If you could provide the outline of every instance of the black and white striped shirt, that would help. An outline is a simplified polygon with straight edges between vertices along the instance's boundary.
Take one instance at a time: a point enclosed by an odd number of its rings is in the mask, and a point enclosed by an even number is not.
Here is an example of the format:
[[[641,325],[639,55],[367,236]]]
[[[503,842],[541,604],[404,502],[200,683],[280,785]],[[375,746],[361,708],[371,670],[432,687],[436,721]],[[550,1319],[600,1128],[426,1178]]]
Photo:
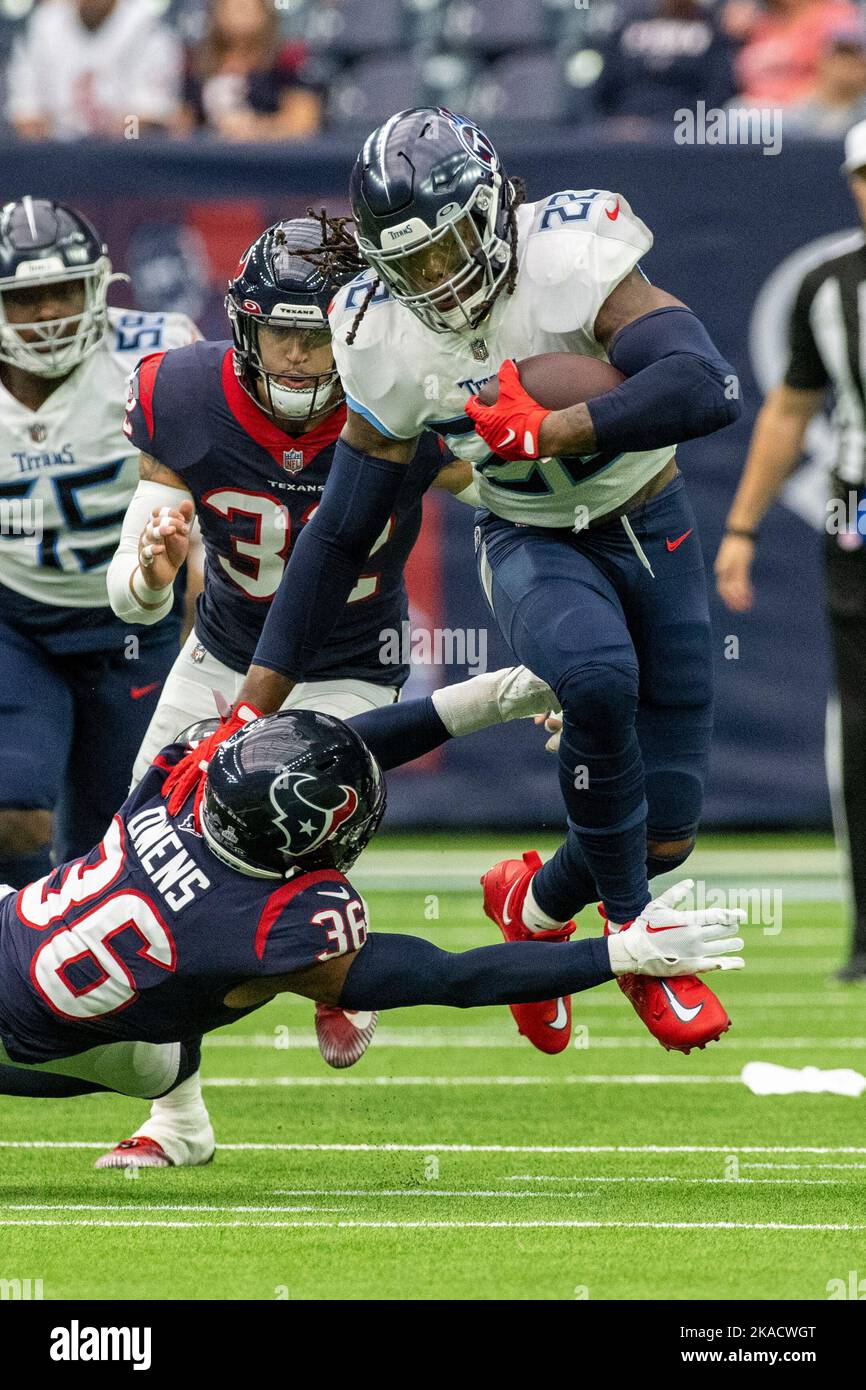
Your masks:
[[[832,470],[832,486],[837,493],[866,487],[866,237],[858,246],[841,254],[836,254],[809,271],[802,281],[790,318],[790,359],[784,382],[792,388],[812,390],[832,386],[835,396],[833,419],[836,447]]]

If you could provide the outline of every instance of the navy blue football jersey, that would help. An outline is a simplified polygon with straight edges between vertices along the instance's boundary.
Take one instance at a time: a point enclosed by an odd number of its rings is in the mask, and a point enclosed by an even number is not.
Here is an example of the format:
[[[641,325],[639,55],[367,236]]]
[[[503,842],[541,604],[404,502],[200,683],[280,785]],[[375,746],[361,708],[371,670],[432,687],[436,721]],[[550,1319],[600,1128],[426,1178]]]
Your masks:
[[[222,1001],[229,989],[252,978],[292,973],[361,948],[368,933],[363,902],[344,876],[335,870],[317,870],[281,883],[239,874],[218,861],[192,826],[192,797],[180,816],[172,817],[161,794],[164,778],[185,750],[178,743],[164,750],[116,815],[101,844],[83,858],[61,865],[46,877],[0,900],[0,1041],[14,1062],[41,1063],[116,1041],[171,1042],[219,1028],[253,1010],[228,1008]]]
[[[125,430],[133,444],[182,477],[194,498],[206,554],[205,586],[197,607],[196,632],[204,646],[234,672],[247,672],[272,599],[298,535],[318,505],[346,416],[342,404],[307,434],[289,435],[256,406],[237,379],[230,342],[196,342],[190,346],[144,357],[132,378]],[[438,434],[425,432],[396,499],[395,509],[347,603],[345,611],[307,679],[356,678],[387,686],[402,686],[408,675],[408,666],[382,663],[383,630],[399,632],[409,613],[402,572],[421,527],[423,494],[450,456]]]

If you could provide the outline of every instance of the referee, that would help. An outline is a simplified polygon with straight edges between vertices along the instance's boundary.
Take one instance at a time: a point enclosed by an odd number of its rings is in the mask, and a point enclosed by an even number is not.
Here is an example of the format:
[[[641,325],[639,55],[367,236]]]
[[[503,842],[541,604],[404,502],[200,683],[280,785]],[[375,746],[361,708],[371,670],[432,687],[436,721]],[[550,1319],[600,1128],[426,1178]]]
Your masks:
[[[751,574],[758,525],[800,458],[805,431],[812,417],[822,408],[828,387],[834,392],[835,450],[827,515],[825,550],[826,595],[839,700],[842,749],[842,800],[846,827],[836,824],[848,846],[854,919],[849,960],[835,975],[840,982],[866,981],[866,235],[855,249],[828,258],[805,274],[790,317],[790,360],[783,382],[768,395],[756,421],[745,468],[729,512],[725,534],[714,566],[718,592],[729,608],[742,613],[753,605]],[[861,219],[866,227],[866,120],[847,132],[843,167]]]

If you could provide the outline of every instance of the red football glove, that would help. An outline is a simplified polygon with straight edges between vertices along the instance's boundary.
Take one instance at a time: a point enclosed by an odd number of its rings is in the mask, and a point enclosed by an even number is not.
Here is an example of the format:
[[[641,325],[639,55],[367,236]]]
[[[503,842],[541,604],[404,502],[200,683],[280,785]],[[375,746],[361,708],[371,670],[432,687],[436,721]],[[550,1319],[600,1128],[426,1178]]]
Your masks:
[[[217,729],[187,754],[174,766],[164,782],[161,794],[168,802],[169,814],[177,815],[192,792],[196,792],[193,810],[195,828],[200,830],[200,813],[209,761],[219,746],[248,723],[264,716],[254,707],[244,702],[233,714],[224,715]]]
[[[497,402],[493,405],[484,405],[475,395],[466,402],[465,412],[474,422],[476,431],[496,455],[507,460],[524,460],[540,457],[539,434],[542,422],[551,412],[532,398],[522,386],[515,361],[509,358],[502,365],[498,373],[499,389]]]

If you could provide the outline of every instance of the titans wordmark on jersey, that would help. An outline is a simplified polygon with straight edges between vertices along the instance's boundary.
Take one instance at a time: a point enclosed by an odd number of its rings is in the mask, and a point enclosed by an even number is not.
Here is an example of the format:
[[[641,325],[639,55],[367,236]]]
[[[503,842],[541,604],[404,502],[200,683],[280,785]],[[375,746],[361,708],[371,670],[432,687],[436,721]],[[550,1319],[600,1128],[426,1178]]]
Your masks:
[[[186,345],[200,336],[191,321],[181,314],[156,314],[110,309],[108,331],[95,351],[34,411],[19,403],[0,382],[0,584],[36,602],[71,608],[108,607],[104,573],[117,546],[127,504],[138,482],[137,451],[129,445],[122,432],[129,374],[144,352]]]
[[[483,506],[510,521],[553,527],[572,527],[579,511],[586,521],[615,509],[664,467],[674,447],[645,452],[512,462],[494,458],[464,412],[466,400],[497,372],[504,360],[565,351],[605,359],[607,355],[592,333],[601,304],[652,247],[652,234],[620,195],[601,190],[566,190],[518,209],[518,269],[515,294],[500,293],[487,320],[473,332],[438,335],[380,288],[373,297],[351,348],[345,341],[373,276],[367,271],[338,293],[330,313],[336,360],[350,407],[367,418],[387,436],[411,439],[425,427],[439,431],[454,454],[473,463]]]
[[[48,876],[0,900],[0,1041],[12,1060],[33,1065],[116,1041],[170,1042],[219,1028],[252,1010],[227,1008],[223,1001],[229,990],[248,979],[294,973],[362,947],[368,931],[363,901],[340,872],[328,869],[302,874],[282,883],[238,874],[215,857],[192,826],[191,799],[178,817],[171,816],[161,793],[166,774],[186,749],[174,744],[166,748],[114,818],[101,843],[84,858],[59,866]]]

